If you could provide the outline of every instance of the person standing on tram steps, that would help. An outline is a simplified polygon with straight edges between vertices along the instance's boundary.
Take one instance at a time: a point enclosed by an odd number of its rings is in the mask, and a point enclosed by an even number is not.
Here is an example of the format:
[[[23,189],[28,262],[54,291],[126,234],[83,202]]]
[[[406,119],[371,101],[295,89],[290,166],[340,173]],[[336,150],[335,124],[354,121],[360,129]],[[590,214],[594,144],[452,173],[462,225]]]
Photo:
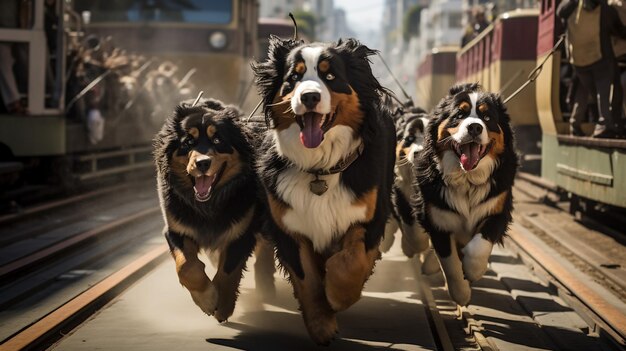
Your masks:
[[[566,28],[569,58],[574,68],[580,83],[576,92],[574,106],[570,122],[570,130],[572,135],[584,135],[581,128],[588,104],[588,97],[590,93],[597,99],[599,118],[592,136],[598,138],[613,138],[618,137],[622,134],[624,126],[621,118],[622,110],[623,92],[617,62],[612,45],[611,36],[626,38],[626,28],[620,20],[617,11],[604,0],[563,0],[557,10],[557,14],[562,20]]]

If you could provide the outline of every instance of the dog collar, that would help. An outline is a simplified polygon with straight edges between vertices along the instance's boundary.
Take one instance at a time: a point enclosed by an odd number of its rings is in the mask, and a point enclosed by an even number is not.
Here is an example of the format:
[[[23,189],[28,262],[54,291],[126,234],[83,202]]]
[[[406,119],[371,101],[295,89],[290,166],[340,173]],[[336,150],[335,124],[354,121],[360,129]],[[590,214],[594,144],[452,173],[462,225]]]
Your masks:
[[[319,176],[324,175],[330,175],[339,173],[345,171],[363,152],[365,144],[361,143],[355,152],[350,154],[339,162],[338,164],[327,170],[320,169],[318,170],[308,170],[307,173],[315,175],[315,179],[310,182],[310,191],[319,196],[326,192],[328,188],[326,181],[322,179],[319,179]]]

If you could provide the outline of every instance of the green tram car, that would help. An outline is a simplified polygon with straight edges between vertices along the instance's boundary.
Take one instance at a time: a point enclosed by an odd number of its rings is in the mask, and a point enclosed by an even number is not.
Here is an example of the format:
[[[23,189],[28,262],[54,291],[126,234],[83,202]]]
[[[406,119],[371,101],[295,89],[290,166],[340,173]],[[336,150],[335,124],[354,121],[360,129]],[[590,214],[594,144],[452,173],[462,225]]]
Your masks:
[[[536,82],[536,97],[538,114],[542,132],[541,149],[542,160],[541,167],[542,177],[570,193],[571,201],[571,211],[591,210],[597,203],[626,208],[626,139],[596,139],[588,137],[575,137],[569,135],[568,115],[562,108],[563,95],[561,80],[561,70],[566,68],[568,64],[561,46],[547,61],[542,73]],[[560,1],[542,0],[539,18],[537,46],[537,65],[544,60],[563,32],[560,22],[555,13]],[[583,127],[587,134],[591,133],[594,126],[590,123]]]

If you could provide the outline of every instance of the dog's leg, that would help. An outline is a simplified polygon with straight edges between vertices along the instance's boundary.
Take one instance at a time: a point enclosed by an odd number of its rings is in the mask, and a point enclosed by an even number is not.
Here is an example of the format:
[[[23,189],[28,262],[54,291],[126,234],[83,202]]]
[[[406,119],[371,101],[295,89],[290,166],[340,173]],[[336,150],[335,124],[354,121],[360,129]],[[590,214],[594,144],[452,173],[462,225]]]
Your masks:
[[[431,233],[431,239],[441,265],[446,281],[448,291],[452,299],[458,304],[465,307],[469,302],[471,297],[471,288],[468,280],[464,279],[462,264],[457,251],[456,243],[453,236],[446,232],[439,232]]]
[[[219,296],[214,316],[220,323],[227,320],[233,313],[239,292],[239,287],[243,272],[247,261],[255,247],[256,239],[252,232],[244,232],[240,237],[230,243],[224,250],[220,250],[219,262],[217,268],[213,281],[217,289]]]
[[[436,254],[433,248],[430,248],[420,254],[420,260],[422,263],[421,269],[423,274],[427,275],[431,275],[436,273],[440,271],[440,265],[437,258]]]
[[[463,270],[466,278],[472,282],[482,278],[488,267],[488,259],[491,254],[494,243],[499,241],[504,235],[512,218],[511,217],[510,211],[503,211],[501,207],[500,212],[491,216],[486,219],[480,229],[480,233],[476,234],[462,250],[463,254]],[[510,195],[505,199],[504,206],[512,207],[512,201]]]
[[[255,285],[257,290],[261,293],[262,297],[266,299],[273,298],[276,293],[274,281],[275,266],[274,251],[271,243],[266,239],[259,237],[257,240],[257,245],[255,251],[255,256],[256,258],[254,266],[255,276]]]
[[[167,230],[165,235],[169,245],[171,253],[176,263],[176,269],[180,282],[190,293],[194,302],[199,306],[201,310],[209,315],[214,313],[217,305],[218,293],[215,287],[204,271],[205,265],[199,260],[198,256],[199,246],[191,239],[183,235]]]
[[[342,249],[327,260],[326,265],[325,289],[327,298],[332,308],[336,311],[340,311],[344,310],[359,300],[365,282],[372,272],[376,259],[380,258],[380,252],[376,246],[368,251],[366,249],[364,240],[365,236],[365,227],[356,225],[351,227],[342,239]]]
[[[471,282],[473,282],[481,278],[487,270],[488,266],[488,259],[491,253],[493,246],[492,242],[484,238],[482,234],[480,233],[475,235],[461,251],[463,252],[462,267],[465,278]]]
[[[311,242],[306,239],[302,239],[297,242],[290,236],[284,234],[284,239],[277,241],[277,252],[281,263],[289,273],[291,283],[294,289],[294,293],[299,302],[305,324],[311,337],[317,344],[328,345],[335,336],[338,330],[334,311],[332,310],[325,297],[321,270],[321,257],[314,252]]]
[[[428,236],[422,227],[415,221],[411,224],[402,221],[402,249],[404,254],[408,257],[412,257],[416,254],[421,253],[429,247],[429,240]]]
[[[384,236],[381,242],[380,247],[380,251],[384,252],[388,252],[392,246],[394,242],[395,234],[399,228],[398,221],[392,214],[387,221],[385,228]]]

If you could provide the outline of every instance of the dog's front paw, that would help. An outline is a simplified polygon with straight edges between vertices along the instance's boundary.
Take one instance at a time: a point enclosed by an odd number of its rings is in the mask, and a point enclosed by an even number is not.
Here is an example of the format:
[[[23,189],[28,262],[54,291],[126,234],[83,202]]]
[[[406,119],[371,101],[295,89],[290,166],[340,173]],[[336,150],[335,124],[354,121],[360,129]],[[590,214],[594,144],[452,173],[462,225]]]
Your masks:
[[[403,251],[408,257],[412,257],[415,254],[420,253],[424,251],[429,248],[429,236],[425,231],[418,223],[414,223],[411,225],[404,223],[402,225],[402,235],[403,239],[402,246]],[[412,253],[412,255],[408,256],[407,252]],[[407,247],[405,250],[405,246]]]
[[[488,268],[488,261],[481,257],[478,258],[470,256],[464,256],[462,263],[464,276],[469,282],[474,282],[482,278]]]
[[[200,309],[208,315],[213,315],[217,309],[218,299],[218,292],[216,288],[211,284],[207,286],[207,288],[201,291],[193,290],[189,290],[193,300]]]
[[[463,306],[468,306],[471,296],[471,289],[469,281],[465,280],[456,280],[454,281],[448,281],[448,289],[450,296],[458,305]]]
[[[332,314],[319,313],[309,318],[305,318],[306,326],[310,336],[316,344],[324,346],[328,346],[332,340],[336,337],[338,330],[337,322],[335,316]]]
[[[431,275],[436,273],[440,271],[440,266],[434,250],[430,249],[425,252],[421,255],[422,269],[422,273],[426,275]]]
[[[469,280],[471,282],[479,280],[487,270],[488,266],[488,259],[491,253],[493,245],[490,241],[486,240],[481,234],[476,234],[462,250],[463,254],[462,267],[465,279]]]

